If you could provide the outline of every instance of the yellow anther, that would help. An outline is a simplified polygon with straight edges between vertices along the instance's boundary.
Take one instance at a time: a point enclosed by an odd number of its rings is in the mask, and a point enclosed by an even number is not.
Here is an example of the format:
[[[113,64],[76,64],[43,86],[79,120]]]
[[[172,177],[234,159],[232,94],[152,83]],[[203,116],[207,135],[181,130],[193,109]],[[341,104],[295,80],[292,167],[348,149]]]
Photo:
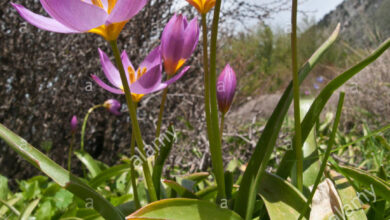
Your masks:
[[[130,66],[128,68],[129,79],[131,84],[135,82],[137,79],[137,75],[136,77],[134,69]]]
[[[137,75],[137,79],[138,79],[144,75],[147,71],[147,68],[145,67],[141,68],[143,69],[139,68],[137,72],[138,74]]]

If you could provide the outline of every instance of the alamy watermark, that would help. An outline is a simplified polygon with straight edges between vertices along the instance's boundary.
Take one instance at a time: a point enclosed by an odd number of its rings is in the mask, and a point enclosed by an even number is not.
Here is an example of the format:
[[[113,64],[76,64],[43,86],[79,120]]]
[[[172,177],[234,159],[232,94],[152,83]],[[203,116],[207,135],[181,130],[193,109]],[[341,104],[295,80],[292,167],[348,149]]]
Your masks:
[[[330,219],[328,220],[345,220],[350,218],[354,213],[354,212],[362,210],[361,205],[365,202],[371,202],[373,203],[377,201],[375,190],[372,184],[370,184],[370,190],[365,189],[361,192],[357,192],[355,197],[345,205],[344,203],[341,211],[338,207],[333,207],[333,209],[336,213],[328,218]],[[364,200],[360,199],[363,198]]]

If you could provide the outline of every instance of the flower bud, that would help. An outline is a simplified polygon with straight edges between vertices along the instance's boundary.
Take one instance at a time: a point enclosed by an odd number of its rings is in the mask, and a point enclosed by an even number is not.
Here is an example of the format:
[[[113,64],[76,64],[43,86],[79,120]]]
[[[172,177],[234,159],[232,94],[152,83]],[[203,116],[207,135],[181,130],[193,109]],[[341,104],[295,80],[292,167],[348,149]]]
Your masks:
[[[103,105],[108,111],[115,115],[119,116],[121,114],[120,110],[121,108],[121,104],[118,100],[112,99],[108,99],[110,100],[105,101]]]
[[[78,120],[76,115],[74,115],[71,120],[70,122],[71,132],[74,133],[76,132],[78,124]]]
[[[219,109],[224,115],[229,110],[233,100],[236,88],[236,76],[234,71],[230,66],[228,63],[221,73],[218,79],[217,84],[217,96],[219,108]]]
[[[166,73],[171,76],[175,74],[181,68],[188,58],[190,58],[198,43],[199,37],[199,26],[196,17],[188,23],[186,17],[182,15],[174,15],[169,21],[165,27],[162,34],[161,43],[161,53],[164,63],[164,68]]]

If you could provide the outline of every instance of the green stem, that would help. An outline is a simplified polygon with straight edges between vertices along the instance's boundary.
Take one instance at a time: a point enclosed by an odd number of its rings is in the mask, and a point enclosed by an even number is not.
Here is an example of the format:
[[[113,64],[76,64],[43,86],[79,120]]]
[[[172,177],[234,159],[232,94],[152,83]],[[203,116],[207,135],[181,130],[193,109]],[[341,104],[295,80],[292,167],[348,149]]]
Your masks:
[[[156,136],[155,134],[156,139],[159,138],[160,134],[161,127],[162,123],[162,121],[165,105],[166,100],[168,91],[168,87],[163,90],[162,101],[161,99],[160,109],[158,117],[156,132]]]
[[[73,148],[75,140],[75,134],[73,131],[72,134],[71,141],[69,149],[68,162],[68,170],[70,173],[71,169],[71,161],[73,152]]]
[[[320,182],[322,175],[325,170],[327,163],[328,160],[331,153],[332,148],[334,144],[335,138],[337,131],[343,106],[345,94],[344,92],[341,92],[340,95],[335,119],[333,125],[332,130],[327,147],[326,151],[321,164],[320,169],[318,173],[314,183],[313,188],[304,208],[299,219],[302,219],[304,215],[305,216],[314,196],[316,190]]]
[[[299,86],[298,69],[297,36],[297,6],[298,8],[297,0],[293,0],[292,5],[292,21],[291,19],[292,27],[291,39],[292,57],[292,63],[293,85],[294,107],[295,136],[296,156],[297,178],[297,187],[301,192],[303,189],[303,162],[302,141],[302,137],[300,115],[300,95]]]
[[[104,106],[102,105],[96,105],[92,107],[88,110],[88,111],[84,118],[81,133],[81,140],[80,147],[82,152],[84,152],[84,140],[86,128],[87,122],[90,115],[94,110],[98,108]],[[87,175],[86,172],[84,165],[82,165],[83,175],[85,177]]]
[[[213,145],[211,141],[212,131],[211,123],[210,102],[210,86],[209,71],[209,67],[208,46],[208,34],[207,23],[206,14],[202,14],[202,18],[203,44],[203,55],[204,75],[204,97],[206,121],[207,128],[207,132],[209,139],[209,146]]]
[[[156,139],[158,139],[161,133],[161,128],[163,115],[165,107],[166,99],[167,99],[168,87],[163,90],[162,100],[161,101],[159,114],[157,123],[156,132]],[[169,74],[167,77],[167,79],[168,81],[171,77]]]
[[[84,140],[86,128],[87,122],[90,115],[94,110],[98,108],[103,107],[103,105],[99,105],[101,104],[97,105],[96,105],[90,108],[84,118],[81,132],[81,141],[80,145],[81,147],[81,151],[84,151]]]
[[[222,113],[221,117],[220,128],[220,138],[222,144],[222,140],[224,127],[225,113]]]
[[[212,130],[211,135],[208,139],[212,139],[211,143],[210,148],[213,170],[215,175],[218,188],[218,197],[222,199],[222,198],[226,198],[225,186],[224,173],[223,160],[222,156],[221,143],[219,135],[219,129],[218,108],[217,103],[216,80],[216,59],[217,45],[218,29],[220,12],[221,4],[221,0],[216,0],[212,28],[210,48],[210,93],[211,115],[211,126]]]
[[[133,162],[131,160],[130,162],[130,169],[131,183],[133,190],[134,200],[136,208],[136,209],[140,209],[141,207],[140,200],[139,202],[139,197],[137,189],[136,180],[135,176],[136,174]],[[130,151],[131,155],[131,156],[135,155],[135,139],[134,132],[132,132],[131,147]]]
[[[1,199],[0,200],[0,204],[2,204],[13,212],[16,216],[20,216],[20,212],[12,205],[11,205],[7,202]]]
[[[134,133],[138,149],[142,155],[142,158],[146,158],[146,154],[144,149],[144,145],[138,121],[137,119],[135,103],[133,102],[129,85],[127,81],[126,73],[125,72],[116,40],[109,42],[112,48],[113,52],[120,75],[126,98],[126,102],[129,110],[129,114],[131,119],[132,125],[132,132]],[[157,200],[156,192],[153,184],[149,166],[146,159],[142,159],[143,161],[142,165],[145,178],[147,187],[149,192],[150,198],[152,202]]]

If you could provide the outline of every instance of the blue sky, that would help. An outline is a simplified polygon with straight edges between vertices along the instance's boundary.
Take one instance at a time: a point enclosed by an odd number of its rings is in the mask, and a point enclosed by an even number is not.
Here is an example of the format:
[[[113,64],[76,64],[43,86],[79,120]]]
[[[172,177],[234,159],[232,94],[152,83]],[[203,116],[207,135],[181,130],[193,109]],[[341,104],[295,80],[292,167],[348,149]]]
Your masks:
[[[305,11],[310,18],[314,18],[317,22],[325,15],[336,8],[343,0],[299,0],[299,10]],[[291,11],[285,11],[275,14],[273,14],[271,19],[266,20],[267,24],[269,24],[274,27],[278,27],[283,28],[290,24],[290,17]],[[273,2],[276,0],[246,0],[255,3],[261,4],[269,2]],[[248,27],[257,24],[258,20],[247,20]],[[188,3],[184,0],[177,0],[177,6],[180,7]],[[298,18],[300,22],[300,20],[304,17],[300,14]]]

